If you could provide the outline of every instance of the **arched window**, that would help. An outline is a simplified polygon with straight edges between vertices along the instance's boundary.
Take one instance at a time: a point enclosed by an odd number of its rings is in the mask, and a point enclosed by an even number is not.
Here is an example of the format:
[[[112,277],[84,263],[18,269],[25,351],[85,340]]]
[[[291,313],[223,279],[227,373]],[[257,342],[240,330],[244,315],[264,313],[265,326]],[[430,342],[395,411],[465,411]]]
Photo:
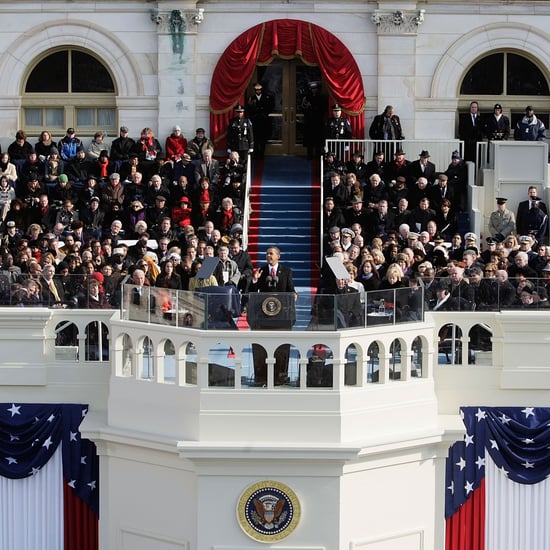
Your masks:
[[[116,107],[116,92],[113,80],[107,68],[95,56],[80,50],[68,48],[47,53],[30,68],[22,98],[22,119],[24,129],[30,134],[37,134],[43,129],[48,129],[54,135],[62,137],[67,127],[75,127],[80,136],[93,135],[98,129],[115,134],[117,126]]]
[[[468,112],[470,101],[478,101],[481,112],[487,114],[492,113],[494,104],[499,102],[503,107],[503,113],[510,117],[511,127],[514,128],[517,122],[524,114],[525,106],[534,105],[535,113],[548,127],[550,108],[550,89],[548,83],[548,75],[546,69],[535,61],[529,59],[520,53],[505,51],[491,53],[476,62],[466,73],[461,83],[459,95],[459,112]]]

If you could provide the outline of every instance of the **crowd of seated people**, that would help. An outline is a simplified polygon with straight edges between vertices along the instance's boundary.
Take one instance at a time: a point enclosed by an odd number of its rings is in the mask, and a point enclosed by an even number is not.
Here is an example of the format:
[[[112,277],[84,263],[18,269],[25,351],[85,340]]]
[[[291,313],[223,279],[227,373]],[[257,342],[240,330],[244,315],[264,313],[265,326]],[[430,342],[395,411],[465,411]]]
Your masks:
[[[246,170],[235,151],[224,162],[213,159],[214,147],[203,128],[198,128],[193,139],[187,140],[177,125],[166,139],[163,147],[150,128],[144,128],[137,139],[130,138],[127,126],[121,126],[119,136],[107,145],[103,132],[97,132],[86,148],[72,127],[61,140],[55,140],[48,131],[43,131],[35,144],[31,143],[23,130],[18,131],[15,140],[0,157],[0,302],[4,305],[95,308],[118,307],[121,302],[121,282],[136,269],[145,273],[143,285],[187,290],[200,262],[207,256],[217,256],[219,248],[229,246],[229,259],[238,259],[239,271],[230,284],[247,289],[253,268],[249,256],[241,247]],[[226,283],[211,277],[206,283],[194,281],[193,287]]]
[[[396,305],[404,319],[412,319],[419,314],[416,288],[423,288],[424,301],[420,309],[439,311],[499,310],[506,308],[547,308],[550,285],[550,248],[547,244],[548,220],[546,207],[533,186],[528,189],[528,199],[517,206],[519,223],[516,228],[516,215],[506,208],[507,199],[499,197],[497,210],[491,216],[491,235],[482,242],[479,236],[471,232],[460,234],[457,219],[466,206],[467,174],[464,162],[455,150],[446,171],[438,172],[429,166],[429,153],[423,150],[414,164],[406,160],[403,151],[398,150],[393,161],[386,163],[382,151],[375,151],[372,161],[364,164],[360,153],[353,154],[353,161],[346,164],[330,152],[324,156],[324,201],[319,219],[324,231],[322,244],[325,264],[327,257],[338,256],[348,270],[353,267],[358,273],[348,281],[348,285],[362,284],[365,291],[370,293],[371,306],[377,303],[372,299],[380,293],[407,287],[401,294],[413,299],[412,307],[406,300]],[[322,269],[320,288],[335,288],[333,273],[325,265]],[[520,223],[523,233],[517,233]]]
[[[136,141],[128,136],[128,128],[121,126],[120,136],[107,146],[100,131],[85,150],[71,127],[57,143],[46,130],[33,146],[21,130],[7,152],[0,156],[0,300],[3,304],[38,305],[53,307],[119,307],[121,300],[120,283],[137,268],[144,273],[144,285],[186,290],[218,285],[232,285],[242,293],[247,293],[253,269],[249,254],[242,247],[242,218],[246,172],[236,152],[219,161],[213,158],[213,145],[200,127],[192,140],[186,140],[176,125],[163,147],[150,128],[144,128]],[[544,220],[546,209],[534,192],[528,192],[537,209],[534,215],[517,211],[526,235],[513,228],[505,236],[503,226],[482,247],[478,235],[458,233],[457,215],[466,207],[467,172],[464,162],[455,151],[444,173],[429,163],[429,151],[421,151],[418,160],[410,163],[400,149],[390,163],[379,150],[367,164],[358,152],[345,164],[329,152],[325,158],[324,202],[321,213],[324,256],[339,256],[350,277],[338,278],[323,267],[319,294],[358,294],[345,302],[359,304],[363,312],[345,311],[346,326],[361,325],[370,307],[395,306],[404,320],[417,320],[422,310],[477,310],[507,307],[546,308],[547,288],[550,283],[550,250],[540,232],[531,231],[530,220]],[[208,256],[232,263],[230,278],[220,269],[205,280],[197,280],[200,263]],[[424,303],[419,303],[419,289],[423,289]],[[495,222],[509,211],[502,209]]]

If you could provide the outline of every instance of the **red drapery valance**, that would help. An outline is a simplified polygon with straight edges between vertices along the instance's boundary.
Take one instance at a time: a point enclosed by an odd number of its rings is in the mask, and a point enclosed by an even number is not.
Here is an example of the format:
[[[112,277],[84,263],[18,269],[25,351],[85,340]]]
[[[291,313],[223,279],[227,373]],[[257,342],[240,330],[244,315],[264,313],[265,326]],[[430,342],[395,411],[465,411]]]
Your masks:
[[[263,23],[253,27],[241,35],[232,42],[221,57],[213,73],[210,96],[210,133],[214,143],[222,145],[229,120],[233,115],[233,109],[236,104],[244,102],[244,93],[257,64],[267,65],[275,58],[289,59],[300,58],[306,65],[318,65],[333,100],[343,106],[343,111],[350,120],[354,139],[364,139],[364,117],[365,97],[362,78],[357,65],[350,52],[339,39],[319,26],[299,20],[281,19]]]

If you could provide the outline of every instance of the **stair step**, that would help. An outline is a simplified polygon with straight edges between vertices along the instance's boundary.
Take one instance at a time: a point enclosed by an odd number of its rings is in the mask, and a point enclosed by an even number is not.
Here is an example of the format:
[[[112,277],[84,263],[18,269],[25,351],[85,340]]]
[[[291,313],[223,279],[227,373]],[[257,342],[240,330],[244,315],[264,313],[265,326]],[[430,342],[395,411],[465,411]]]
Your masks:
[[[254,264],[262,264],[265,260],[265,249],[271,245],[280,246],[283,255],[282,262],[291,267],[295,286],[311,288],[312,280],[317,284],[319,273],[318,263],[319,253],[319,243],[314,231],[315,215],[312,211],[312,204],[316,204],[321,193],[318,179],[312,185],[311,166],[302,158],[289,158],[275,161],[269,158],[265,161],[263,178],[260,187],[253,187],[250,194],[251,214],[250,218],[249,249]],[[309,310],[303,316],[309,318]]]
[[[251,200],[262,198],[261,199],[268,197],[288,198],[301,197],[310,197],[314,194],[309,190],[295,190],[289,193],[288,189],[273,189],[271,193],[267,193],[263,191],[260,193],[252,192],[250,195]]]
[[[253,226],[261,225],[256,222],[260,222],[262,226],[266,223],[268,223],[270,227],[273,227],[282,232],[284,232],[286,227],[298,225],[299,227],[312,226],[308,223],[310,217],[309,213],[303,213],[302,215],[282,216],[275,217],[275,216],[264,217],[263,215],[252,217],[250,225]]]
[[[302,220],[304,215],[311,219],[313,214],[310,202],[305,203],[303,201],[300,205],[296,202],[288,203],[279,203],[276,208],[272,202],[268,203],[264,202],[260,203],[251,204],[251,215],[271,216],[283,220],[289,215],[298,215]]]
[[[311,253],[313,248],[309,243],[298,243],[285,239],[281,242],[281,246],[288,250],[287,254],[291,254],[294,256],[299,256],[304,254]],[[261,248],[262,244],[267,245],[267,243],[271,242],[274,240],[268,237],[267,237],[263,237],[257,241],[256,241]],[[272,235],[275,237],[277,235]]]

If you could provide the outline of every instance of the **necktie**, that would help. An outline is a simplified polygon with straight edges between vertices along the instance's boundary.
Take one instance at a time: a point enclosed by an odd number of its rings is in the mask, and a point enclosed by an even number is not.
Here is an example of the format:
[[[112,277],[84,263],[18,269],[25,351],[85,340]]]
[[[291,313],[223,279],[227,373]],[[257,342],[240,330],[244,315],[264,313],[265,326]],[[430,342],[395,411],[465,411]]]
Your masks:
[[[271,268],[271,278],[275,278],[275,269],[273,268]]]
[[[49,288],[56,302],[60,302],[60,298],[54,283],[52,279],[49,283]]]

